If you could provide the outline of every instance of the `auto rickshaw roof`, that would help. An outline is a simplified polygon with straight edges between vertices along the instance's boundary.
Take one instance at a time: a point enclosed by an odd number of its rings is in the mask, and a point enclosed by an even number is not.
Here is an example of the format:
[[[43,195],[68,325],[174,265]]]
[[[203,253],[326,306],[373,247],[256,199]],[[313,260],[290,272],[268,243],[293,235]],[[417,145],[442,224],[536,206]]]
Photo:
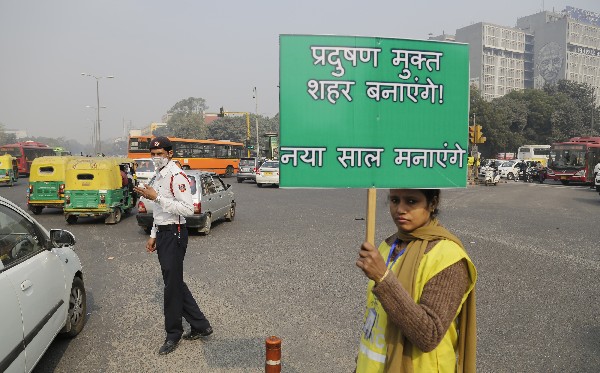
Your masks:
[[[65,164],[69,161],[75,158],[79,158],[80,157],[72,156],[43,156],[35,158],[32,162],[32,166],[42,164],[54,165],[55,164]]]
[[[122,164],[133,164],[133,159],[118,157],[79,157],[73,159],[68,162],[67,169],[80,170],[109,170]]]

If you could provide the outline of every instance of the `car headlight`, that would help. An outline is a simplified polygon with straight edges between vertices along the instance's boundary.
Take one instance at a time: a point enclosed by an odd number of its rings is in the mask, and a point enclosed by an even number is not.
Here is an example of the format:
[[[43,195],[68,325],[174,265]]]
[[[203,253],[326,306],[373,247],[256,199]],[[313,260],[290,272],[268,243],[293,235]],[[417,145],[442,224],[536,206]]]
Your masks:
[[[577,174],[576,172],[574,176],[577,177],[584,177],[585,175],[585,170],[581,170],[577,172]]]

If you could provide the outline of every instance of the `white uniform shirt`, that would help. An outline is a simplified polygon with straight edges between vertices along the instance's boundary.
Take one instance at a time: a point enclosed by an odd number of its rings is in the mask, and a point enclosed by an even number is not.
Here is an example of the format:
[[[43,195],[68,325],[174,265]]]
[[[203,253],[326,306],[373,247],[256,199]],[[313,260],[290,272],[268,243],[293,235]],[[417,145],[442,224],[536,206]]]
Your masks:
[[[176,224],[185,224],[185,217],[193,214],[194,208],[189,180],[175,162],[169,160],[168,164],[156,173],[150,184],[157,192],[160,197],[155,200],[155,206],[153,212],[154,223],[151,232],[150,237],[155,238],[157,231],[157,225]]]
[[[596,173],[600,173],[600,163],[597,163],[594,168],[594,171],[592,172]]]

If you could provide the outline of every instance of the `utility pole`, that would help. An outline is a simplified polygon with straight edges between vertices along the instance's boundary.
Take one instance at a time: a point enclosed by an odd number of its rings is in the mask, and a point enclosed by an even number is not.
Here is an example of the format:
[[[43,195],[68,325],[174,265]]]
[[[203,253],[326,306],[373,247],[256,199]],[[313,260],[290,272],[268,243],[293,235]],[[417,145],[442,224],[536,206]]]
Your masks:
[[[253,97],[255,100],[255,113],[256,133],[256,146],[257,152],[256,150],[257,158],[261,157],[260,156],[259,136],[258,113],[258,102],[257,89],[255,86],[253,91],[254,93]]]

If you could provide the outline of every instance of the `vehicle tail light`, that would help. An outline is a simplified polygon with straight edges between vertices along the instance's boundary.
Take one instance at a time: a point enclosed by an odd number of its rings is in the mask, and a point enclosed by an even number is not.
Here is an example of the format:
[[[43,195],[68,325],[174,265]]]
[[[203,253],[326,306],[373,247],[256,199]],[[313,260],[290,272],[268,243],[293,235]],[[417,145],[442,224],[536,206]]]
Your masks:
[[[33,185],[30,184],[28,190],[28,191],[30,195],[33,194]]]
[[[60,184],[58,191],[58,194],[59,198],[62,197],[64,197],[65,184]]]
[[[141,200],[138,204],[138,212],[141,213],[147,213],[146,207],[145,206],[143,202]]]
[[[253,173],[257,174],[256,173],[258,172],[258,169],[257,168],[253,168]]]
[[[201,202],[197,202],[199,203],[194,203],[194,214],[200,214],[201,212]]]
[[[66,204],[70,204],[70,195],[66,195],[65,198],[65,200]]]
[[[106,203],[106,198],[105,194],[100,194],[100,203],[102,204]]]

